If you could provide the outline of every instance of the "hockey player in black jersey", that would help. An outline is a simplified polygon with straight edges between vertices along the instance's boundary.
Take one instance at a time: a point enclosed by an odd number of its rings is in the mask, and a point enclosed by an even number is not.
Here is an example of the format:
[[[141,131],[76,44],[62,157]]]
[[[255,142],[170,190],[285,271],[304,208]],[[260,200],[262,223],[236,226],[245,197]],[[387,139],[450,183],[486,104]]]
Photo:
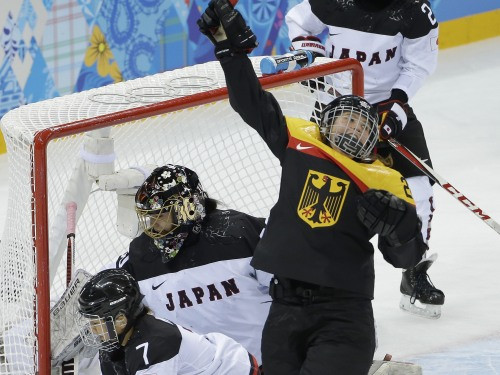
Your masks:
[[[130,243],[129,251],[118,259],[114,267],[126,269],[138,282],[146,304],[158,318],[168,319],[199,333],[219,332],[228,336],[240,343],[261,362],[261,332],[272,301],[267,291],[271,275],[254,269],[250,262],[266,221],[234,210],[217,210],[217,201],[207,196],[195,172],[184,166],[168,164],[154,170],[138,190],[136,194],[136,210],[144,232]],[[108,368],[106,359],[100,364]]]
[[[366,375],[372,362],[375,348],[375,337],[372,306],[374,284],[373,247],[369,241],[375,234],[379,234],[378,246],[386,260],[397,268],[413,267],[420,259],[426,247],[420,231],[420,223],[410,191],[402,175],[379,162],[360,163],[369,157],[378,139],[378,113],[366,100],[352,95],[337,97],[322,110],[320,126],[303,119],[284,117],[277,101],[272,94],[263,90],[246,54],[256,46],[256,37],[240,15],[227,0],[211,1],[198,22],[200,29],[215,44],[215,53],[224,71],[231,105],[251,127],[259,133],[282,166],[281,188],[277,202],[271,211],[263,236],[256,249],[252,262],[255,267],[275,275],[269,288],[273,301],[264,329],[262,340],[263,367],[267,375],[294,374],[321,374]]]
[[[397,152],[393,150],[383,141],[393,136],[431,166],[432,165],[422,127],[408,103],[422,85],[425,78],[434,71],[437,63],[438,23],[427,0],[363,0],[343,1],[305,0],[290,9],[285,17],[293,49],[309,49],[316,54],[341,59],[349,57],[357,59],[363,66],[365,81],[365,98],[377,107],[380,118],[380,137],[382,142],[378,144],[378,153],[406,178],[416,203],[417,213],[422,220],[422,235],[427,245],[430,238],[430,226],[434,211],[433,192],[431,182],[424,173],[415,167]],[[436,258],[437,254],[427,257],[425,253],[420,264],[403,272],[400,288],[402,295],[400,306],[404,310],[430,318],[439,318],[445,295],[430,282],[427,271]],[[326,49],[316,36],[327,28],[328,34]]]
[[[213,375],[258,375],[259,371],[256,359],[235,341],[220,333],[198,334],[184,328],[168,320],[156,318],[142,302],[143,298],[136,280],[125,269],[109,269],[100,272],[92,277],[82,288],[78,300],[80,335],[85,345],[98,348],[100,351],[113,354],[122,367],[118,373],[125,375],[156,374],[184,374],[191,373]]]

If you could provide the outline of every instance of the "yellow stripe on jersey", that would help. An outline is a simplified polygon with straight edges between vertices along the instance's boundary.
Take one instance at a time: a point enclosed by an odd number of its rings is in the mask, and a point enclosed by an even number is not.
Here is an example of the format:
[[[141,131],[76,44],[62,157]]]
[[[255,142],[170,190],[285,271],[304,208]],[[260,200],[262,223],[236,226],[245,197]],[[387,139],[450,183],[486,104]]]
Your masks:
[[[333,149],[322,142],[322,138],[317,125],[309,121],[296,118],[286,117],[287,126],[290,136],[301,141],[306,142],[314,146],[322,152],[323,156],[332,160],[348,174],[363,192],[367,189],[379,189],[388,191],[409,203],[415,205],[411,192],[406,181],[399,172],[384,165],[378,160],[370,164],[360,163],[356,162],[340,152]]]

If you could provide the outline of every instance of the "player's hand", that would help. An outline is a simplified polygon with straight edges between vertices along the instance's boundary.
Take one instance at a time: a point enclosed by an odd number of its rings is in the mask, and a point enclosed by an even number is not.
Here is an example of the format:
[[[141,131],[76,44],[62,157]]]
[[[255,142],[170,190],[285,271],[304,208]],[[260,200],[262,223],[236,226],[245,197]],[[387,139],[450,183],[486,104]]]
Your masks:
[[[256,36],[247,24],[241,15],[233,6],[229,0],[211,0],[207,9],[197,23],[202,33],[208,36],[215,46],[215,54],[218,59],[227,56],[239,53],[249,53],[258,45]],[[219,23],[220,27],[216,27]]]
[[[357,215],[359,219],[372,233],[376,233],[382,236],[387,236],[391,234],[403,218],[406,211],[406,206],[405,202],[388,191],[371,189],[363,194],[358,200],[357,205]]]
[[[213,0],[213,5],[215,12],[219,18],[233,49],[238,52],[250,53],[258,44],[256,36],[247,24],[241,15],[233,6],[229,0]]]
[[[224,35],[221,34],[218,29],[220,28],[220,21],[213,8],[213,2],[210,2],[207,8],[198,20],[197,19],[197,24],[201,33],[207,36],[211,42],[215,45],[221,42],[228,37],[223,38]]]
[[[312,53],[314,58],[319,57],[326,57],[326,49],[319,38],[315,36],[307,35],[309,36],[301,36],[295,37],[292,41],[291,50],[307,50]]]
[[[377,110],[379,114],[379,138],[383,141],[396,136],[403,130],[407,122],[407,105],[402,101],[395,99],[389,99],[389,100],[379,103],[377,107]]]

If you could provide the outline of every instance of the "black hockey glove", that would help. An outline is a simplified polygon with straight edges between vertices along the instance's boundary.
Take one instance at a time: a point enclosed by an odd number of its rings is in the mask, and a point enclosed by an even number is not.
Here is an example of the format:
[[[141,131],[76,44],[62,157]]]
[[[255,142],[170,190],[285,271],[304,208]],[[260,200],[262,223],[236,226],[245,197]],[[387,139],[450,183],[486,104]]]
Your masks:
[[[215,46],[215,54],[218,59],[235,54],[242,53],[248,54],[258,45],[256,36],[251,29],[247,26],[245,21],[239,12],[234,9],[230,1],[226,0],[211,0],[207,9],[197,22],[200,30],[204,34],[208,36]],[[216,23],[221,26],[215,28]]]
[[[363,194],[358,200],[357,211],[357,216],[361,221],[372,233],[376,233],[382,236],[387,236],[392,233],[405,214],[406,210],[406,206],[404,201],[387,191],[381,190],[370,189]]]
[[[379,234],[389,246],[396,247],[402,245],[420,235],[421,222],[417,215],[415,206],[397,197],[388,191],[371,189],[358,198],[357,215],[361,222],[373,233]]]
[[[379,115],[379,134],[380,140],[384,141],[392,137],[394,137],[402,131],[406,125],[407,121],[407,114],[408,107],[406,103],[407,101],[407,95],[401,89],[394,89],[391,96],[388,100],[378,103],[377,108]]]
[[[222,42],[222,40],[216,40],[214,36],[217,32],[220,26],[220,21],[216,14],[214,10],[211,2],[205,11],[197,21],[197,24],[201,33],[208,37],[211,42],[215,45],[220,42]],[[222,34],[221,37],[223,39]]]

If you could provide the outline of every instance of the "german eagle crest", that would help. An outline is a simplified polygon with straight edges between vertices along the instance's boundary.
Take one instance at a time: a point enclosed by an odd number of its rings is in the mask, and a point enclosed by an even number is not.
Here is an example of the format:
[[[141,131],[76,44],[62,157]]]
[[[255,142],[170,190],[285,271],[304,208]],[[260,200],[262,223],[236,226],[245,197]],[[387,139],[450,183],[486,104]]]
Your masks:
[[[345,200],[346,195],[350,182],[339,178],[315,171],[309,170],[305,185],[298,205],[297,212],[300,218],[313,228],[332,226],[337,222]]]

